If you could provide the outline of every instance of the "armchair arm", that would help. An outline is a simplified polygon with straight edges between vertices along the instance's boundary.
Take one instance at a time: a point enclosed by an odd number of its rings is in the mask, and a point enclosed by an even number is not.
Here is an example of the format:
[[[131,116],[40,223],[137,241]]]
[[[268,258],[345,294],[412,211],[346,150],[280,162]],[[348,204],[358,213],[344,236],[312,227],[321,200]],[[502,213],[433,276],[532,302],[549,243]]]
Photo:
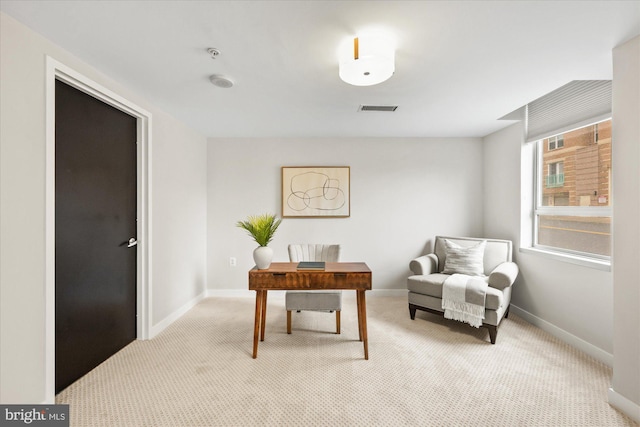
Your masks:
[[[488,286],[501,290],[503,290],[513,284],[519,272],[518,266],[513,262],[504,262],[497,266],[491,273],[488,280]]]
[[[415,259],[411,260],[409,268],[417,275],[426,275],[431,274],[437,272],[438,264],[438,257],[434,254],[427,254],[429,255],[424,255]]]

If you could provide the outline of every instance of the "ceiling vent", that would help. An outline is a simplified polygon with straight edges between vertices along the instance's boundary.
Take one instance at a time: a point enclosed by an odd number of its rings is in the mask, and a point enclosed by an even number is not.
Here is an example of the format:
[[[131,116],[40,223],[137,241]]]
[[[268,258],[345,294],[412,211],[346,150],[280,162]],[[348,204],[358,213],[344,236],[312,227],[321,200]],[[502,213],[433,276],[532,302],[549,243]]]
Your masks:
[[[397,106],[392,106],[370,105],[360,105],[358,109],[358,111],[369,111],[390,112],[394,112],[399,107]]]

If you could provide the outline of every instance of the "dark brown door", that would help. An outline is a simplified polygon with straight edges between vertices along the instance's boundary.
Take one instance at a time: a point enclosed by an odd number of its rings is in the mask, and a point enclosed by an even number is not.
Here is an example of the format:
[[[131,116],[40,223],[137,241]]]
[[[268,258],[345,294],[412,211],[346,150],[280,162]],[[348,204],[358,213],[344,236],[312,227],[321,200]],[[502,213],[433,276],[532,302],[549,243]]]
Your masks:
[[[129,239],[136,236],[136,118],[106,104],[60,81],[56,81],[55,132],[55,239],[56,263],[55,267],[56,329],[55,358],[56,392],[61,391],[136,338],[136,246],[128,247]]]

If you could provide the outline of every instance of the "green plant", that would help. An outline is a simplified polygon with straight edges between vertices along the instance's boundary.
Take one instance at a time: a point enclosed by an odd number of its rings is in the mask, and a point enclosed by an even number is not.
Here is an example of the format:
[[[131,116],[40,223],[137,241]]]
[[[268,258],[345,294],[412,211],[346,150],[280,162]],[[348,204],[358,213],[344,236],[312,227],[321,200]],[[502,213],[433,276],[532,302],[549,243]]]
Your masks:
[[[267,246],[273,238],[276,231],[283,219],[278,219],[276,215],[270,214],[263,214],[261,215],[256,215],[248,216],[247,220],[237,222],[236,226],[247,231],[250,236],[261,246]]]

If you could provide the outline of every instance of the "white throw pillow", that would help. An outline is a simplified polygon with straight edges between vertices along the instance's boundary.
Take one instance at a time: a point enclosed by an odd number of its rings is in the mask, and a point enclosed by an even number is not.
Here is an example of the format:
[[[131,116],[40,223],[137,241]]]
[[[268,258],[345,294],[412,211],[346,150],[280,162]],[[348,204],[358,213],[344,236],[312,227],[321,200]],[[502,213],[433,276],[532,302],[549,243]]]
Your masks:
[[[445,239],[445,262],[443,274],[464,274],[474,276],[484,276],[484,268],[483,261],[486,241],[484,240],[473,246],[467,247],[461,246],[449,240]]]

